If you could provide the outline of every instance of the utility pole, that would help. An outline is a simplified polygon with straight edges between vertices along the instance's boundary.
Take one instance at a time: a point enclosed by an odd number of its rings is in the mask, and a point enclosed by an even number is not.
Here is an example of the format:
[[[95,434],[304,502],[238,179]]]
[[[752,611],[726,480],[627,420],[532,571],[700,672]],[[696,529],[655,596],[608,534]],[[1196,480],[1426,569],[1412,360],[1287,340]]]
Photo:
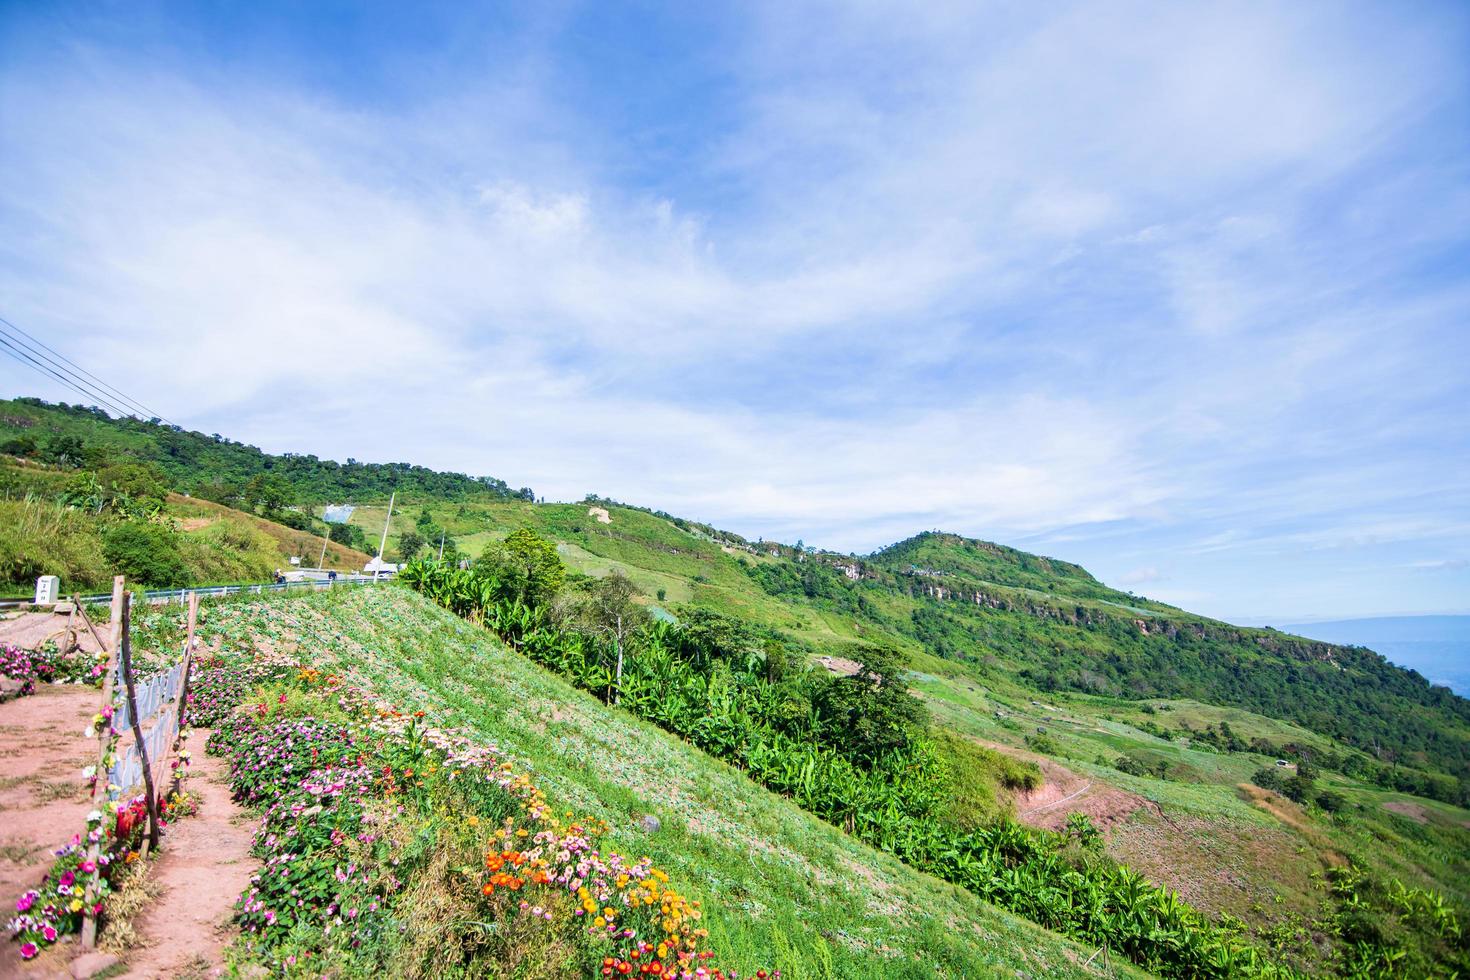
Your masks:
[[[325,552],[327,549],[330,532],[330,525],[325,520],[325,511],[323,519],[326,529],[324,532],[324,538],[318,565],[318,571],[324,567]]]
[[[378,565],[382,566],[386,543],[386,539],[389,529],[393,507],[396,500],[396,489],[390,496],[390,502],[380,542],[380,548],[378,554]],[[374,580],[377,580],[381,571],[380,567],[374,569]]]

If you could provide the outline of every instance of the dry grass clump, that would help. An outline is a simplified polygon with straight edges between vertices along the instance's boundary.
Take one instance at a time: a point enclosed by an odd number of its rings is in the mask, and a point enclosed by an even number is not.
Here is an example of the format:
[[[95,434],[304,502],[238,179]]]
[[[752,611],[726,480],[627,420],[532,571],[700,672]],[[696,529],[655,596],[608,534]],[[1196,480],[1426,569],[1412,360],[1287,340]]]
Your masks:
[[[100,934],[99,945],[104,951],[115,954],[122,954],[145,944],[133,925],[136,917],[161,894],[163,888],[151,877],[151,861],[139,860],[127,864],[120,873],[106,905],[106,926]]]
[[[561,932],[538,916],[512,914],[512,907],[520,902],[519,893],[503,891],[496,896],[491,914],[484,914],[482,899],[477,890],[483,856],[492,845],[489,835],[449,826],[449,818],[434,818],[442,826],[426,859],[415,871],[402,897],[401,913],[409,929],[389,972],[396,976],[437,978],[462,976],[513,977],[523,980],[552,980],[577,974],[577,951]],[[564,895],[557,895],[546,907],[560,923],[572,917],[573,905]],[[467,915],[467,910],[480,910],[481,914]],[[549,901],[543,892],[536,901]]]

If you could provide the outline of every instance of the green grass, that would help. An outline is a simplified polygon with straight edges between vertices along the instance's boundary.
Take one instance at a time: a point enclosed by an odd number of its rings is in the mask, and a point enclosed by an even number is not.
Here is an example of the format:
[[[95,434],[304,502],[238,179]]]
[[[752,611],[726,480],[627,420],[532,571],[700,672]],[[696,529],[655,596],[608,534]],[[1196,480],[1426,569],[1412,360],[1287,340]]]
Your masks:
[[[1080,966],[1092,953],[993,907],[964,891],[920,873],[848,837],[669,734],[604,705],[506,649],[484,632],[398,587],[224,604],[210,609],[204,635],[222,634],[238,642],[249,633],[298,642],[305,656],[357,673],[404,707],[431,710],[442,722],[464,727],[532,764],[538,782],[557,805],[598,815],[612,826],[610,846],[654,858],[705,904],[712,947],[724,962],[777,962],[788,977],[1099,975],[1104,971]],[[637,819],[650,812],[662,821],[652,835],[637,828]],[[1115,962],[1109,974],[1135,975]]]

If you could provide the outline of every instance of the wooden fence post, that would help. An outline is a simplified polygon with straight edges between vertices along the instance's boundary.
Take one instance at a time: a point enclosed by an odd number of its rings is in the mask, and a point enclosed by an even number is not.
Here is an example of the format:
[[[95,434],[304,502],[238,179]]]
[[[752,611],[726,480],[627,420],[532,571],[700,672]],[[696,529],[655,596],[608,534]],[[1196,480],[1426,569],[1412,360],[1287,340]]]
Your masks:
[[[98,787],[102,786],[105,798],[107,782],[107,757],[112,744],[111,729],[111,709],[113,696],[113,666],[123,627],[122,609],[124,602],[125,576],[115,576],[112,596],[109,643],[102,648],[108,655],[104,663],[103,684],[100,713],[104,716],[98,735],[100,746],[91,791],[92,809],[97,809]],[[84,918],[81,939],[83,948],[92,949],[96,946],[97,923],[93,910],[97,900],[97,882],[101,872],[100,861],[100,842],[89,841],[88,857],[96,870],[86,878]],[[88,620],[94,638],[100,639]],[[103,827],[106,823],[104,814]]]

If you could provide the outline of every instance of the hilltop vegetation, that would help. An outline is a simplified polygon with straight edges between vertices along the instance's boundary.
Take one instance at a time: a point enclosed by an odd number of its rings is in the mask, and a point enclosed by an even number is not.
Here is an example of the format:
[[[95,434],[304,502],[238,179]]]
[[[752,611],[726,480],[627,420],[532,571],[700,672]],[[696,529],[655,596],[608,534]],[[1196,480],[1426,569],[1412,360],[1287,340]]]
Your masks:
[[[220,435],[188,431],[155,419],[114,418],[100,408],[48,403],[34,397],[0,401],[0,453],[52,463],[96,467],[119,457],[155,465],[166,476],[172,489],[230,505],[280,507],[289,502],[328,502],[387,497],[393,490],[405,496],[450,500],[490,497],[533,499],[530,488],[512,489],[501,479],[442,472],[407,463],[365,463],[350,459],[343,463],[300,454],[270,454]]]
[[[259,515],[170,492],[163,474],[144,464],[114,462],[96,469],[13,462],[0,459],[0,594],[28,594],[40,574],[58,574],[66,591],[104,590],[119,571],[140,585],[157,588],[223,583],[267,581],[294,556],[342,570],[359,570],[369,556],[336,542],[325,543],[326,525],[314,527],[304,513]],[[272,518],[294,519],[295,528]]]

